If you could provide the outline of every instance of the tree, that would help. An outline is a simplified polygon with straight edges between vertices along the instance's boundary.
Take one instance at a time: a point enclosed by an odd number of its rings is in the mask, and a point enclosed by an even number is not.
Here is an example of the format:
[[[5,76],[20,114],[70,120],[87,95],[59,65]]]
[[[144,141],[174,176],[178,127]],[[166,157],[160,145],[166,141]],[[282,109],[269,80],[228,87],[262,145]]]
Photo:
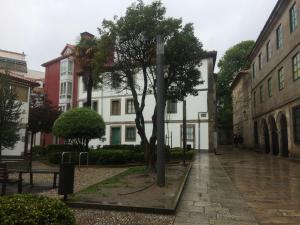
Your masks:
[[[22,102],[18,101],[18,97],[15,89],[11,81],[9,74],[0,74],[0,162],[2,157],[2,151],[6,148],[13,148],[20,139],[19,131],[21,128],[21,116],[23,112],[21,108]]]
[[[81,36],[80,40],[78,43],[75,48],[75,61],[80,65],[82,70],[81,71],[78,75],[82,77],[83,81],[84,84],[87,90],[87,98],[86,107],[87,107],[91,108],[92,102],[92,90],[94,86],[95,88],[100,81],[99,80],[100,76],[98,76],[95,72],[94,63],[93,65],[95,55],[97,50],[97,39],[92,35],[86,32],[85,32],[81,34]]]
[[[28,130],[31,131],[31,148],[32,150],[33,139],[34,135],[39,132],[50,133],[52,129],[53,125],[55,121],[59,116],[61,112],[58,108],[53,106],[51,102],[48,98],[44,97],[43,102],[43,104],[39,104],[40,97],[36,95],[31,96],[31,97],[29,113],[28,126]]]
[[[145,159],[147,163],[148,169],[154,169],[155,155],[155,146],[157,139],[156,119],[157,115],[157,109],[155,104],[152,119],[153,127],[150,139],[147,138],[145,131],[145,124],[143,112],[145,107],[145,101],[148,94],[152,93],[156,100],[158,97],[156,91],[156,38],[159,33],[164,37],[166,54],[165,81],[166,85],[165,90],[168,99],[172,99],[181,100],[189,94],[195,95],[199,94],[196,88],[200,82],[201,74],[196,68],[200,63],[203,55],[202,45],[194,35],[192,24],[182,25],[182,19],[166,18],[165,15],[166,10],[158,0],[146,6],[141,0],[127,8],[126,15],[112,21],[104,20],[100,29],[99,27],[100,37],[98,53],[96,56],[96,61],[102,70],[111,54],[110,49],[114,52],[115,59],[110,73],[104,73],[103,84],[109,84],[117,80],[120,83],[122,90],[129,90],[133,97],[136,116],[135,121],[138,133],[141,139],[141,143],[145,151]],[[138,79],[141,83],[136,82]],[[102,55],[106,53],[105,57]]]
[[[247,59],[255,43],[256,42],[249,40],[251,41],[243,41],[227,50],[225,54],[219,62],[218,66],[220,69],[218,78],[217,83],[218,109],[217,115],[218,117],[218,123],[225,129],[230,133],[232,133],[232,104],[231,91],[230,86],[234,79],[234,74],[242,69],[248,69],[251,63]]]
[[[69,142],[81,146],[87,146],[89,141],[92,139],[99,139],[104,136],[105,130],[105,126],[104,122],[102,118],[98,113],[91,109],[87,108],[76,108],[63,113],[55,122],[52,131],[54,135],[63,138]]]

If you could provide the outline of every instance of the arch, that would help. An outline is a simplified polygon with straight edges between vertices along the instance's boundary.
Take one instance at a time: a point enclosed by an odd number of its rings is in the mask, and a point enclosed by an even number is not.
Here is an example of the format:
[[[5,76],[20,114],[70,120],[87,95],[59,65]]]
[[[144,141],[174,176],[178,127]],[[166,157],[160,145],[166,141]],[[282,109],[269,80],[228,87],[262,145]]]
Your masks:
[[[270,144],[269,133],[269,129],[267,123],[265,119],[264,118],[261,122],[262,133],[263,135],[264,143],[265,153],[268,154],[270,153]]]
[[[272,151],[273,155],[278,155],[279,153],[279,146],[278,131],[277,127],[276,122],[273,116],[269,116],[268,120],[269,122],[271,135]]]
[[[258,146],[259,142],[259,137],[258,134],[259,136],[258,131],[258,122],[256,121],[254,121],[254,140],[255,146]]]
[[[289,156],[288,141],[288,128],[287,119],[285,115],[285,114],[282,113],[279,118],[280,130],[280,143],[281,154],[283,157],[287,157]]]

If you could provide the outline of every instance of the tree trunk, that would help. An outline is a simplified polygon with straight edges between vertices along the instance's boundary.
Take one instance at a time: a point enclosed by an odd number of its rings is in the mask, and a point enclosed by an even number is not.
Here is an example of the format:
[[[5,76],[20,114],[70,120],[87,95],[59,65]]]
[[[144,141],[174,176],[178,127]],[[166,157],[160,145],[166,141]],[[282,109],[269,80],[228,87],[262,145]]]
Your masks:
[[[84,72],[83,77],[83,82],[85,83],[87,90],[87,97],[86,106],[87,108],[91,108],[92,104],[92,92],[93,86],[92,69],[90,68],[85,68],[83,74]]]
[[[157,147],[156,149],[157,135],[157,107],[155,106],[154,112],[152,118],[152,125],[153,125],[151,138],[150,139],[150,155],[148,163],[149,169],[153,171],[156,171],[155,162],[156,164],[156,155]]]

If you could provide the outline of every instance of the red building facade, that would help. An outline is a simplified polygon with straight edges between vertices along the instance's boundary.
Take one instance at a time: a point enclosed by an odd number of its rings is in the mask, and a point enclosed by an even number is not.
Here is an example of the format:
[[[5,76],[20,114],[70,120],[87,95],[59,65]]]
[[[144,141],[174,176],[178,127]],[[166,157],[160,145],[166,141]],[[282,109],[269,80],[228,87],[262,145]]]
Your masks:
[[[45,68],[45,93],[47,97],[52,103],[55,106],[59,107],[63,112],[78,105],[78,74],[80,70],[79,66],[75,64],[74,59],[74,50],[75,46],[67,44],[61,53],[61,56],[60,56],[45,63],[41,65]],[[51,134],[42,134],[42,145],[45,146],[52,144],[62,144],[63,140],[59,139]]]

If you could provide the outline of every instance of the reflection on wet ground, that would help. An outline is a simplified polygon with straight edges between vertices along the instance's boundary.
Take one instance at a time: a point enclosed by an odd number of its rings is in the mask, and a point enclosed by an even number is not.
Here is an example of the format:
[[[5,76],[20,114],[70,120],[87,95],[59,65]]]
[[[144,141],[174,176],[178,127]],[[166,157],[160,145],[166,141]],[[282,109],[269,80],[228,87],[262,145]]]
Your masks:
[[[249,151],[227,150],[220,156],[218,156],[219,161],[247,203],[251,208],[260,224],[267,225],[279,224],[298,225],[300,224],[300,161],[292,161],[288,159],[270,155],[259,154]]]
[[[288,159],[267,155],[259,154],[249,151],[227,149],[222,151],[222,155],[215,156],[214,154],[204,153],[198,154],[195,159],[189,179],[177,212],[174,224],[179,225],[213,224],[220,225],[255,225],[259,224],[264,225],[300,225],[300,162],[292,161]]]

